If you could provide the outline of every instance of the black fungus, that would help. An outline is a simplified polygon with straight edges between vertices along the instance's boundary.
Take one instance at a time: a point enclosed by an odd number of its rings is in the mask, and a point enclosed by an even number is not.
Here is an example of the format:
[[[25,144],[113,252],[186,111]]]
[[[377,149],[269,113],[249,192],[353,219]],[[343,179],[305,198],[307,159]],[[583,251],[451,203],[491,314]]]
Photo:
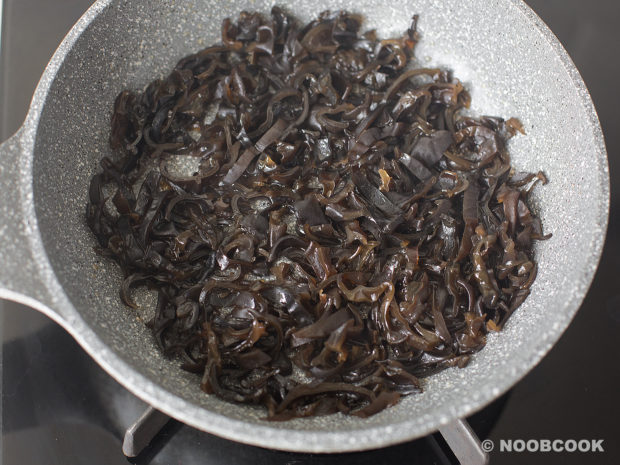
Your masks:
[[[339,412],[368,417],[422,389],[418,379],[449,367],[464,367],[473,353],[483,348],[488,331],[498,331],[527,296],[537,272],[531,241],[545,239],[540,221],[528,206],[528,194],[543,174],[512,173],[505,140],[524,130],[516,119],[462,117],[460,110],[470,105],[470,97],[459,81],[443,70],[411,68],[410,63],[417,40],[416,20],[402,37],[378,41],[374,32],[360,33],[361,17],[346,12],[324,13],[304,27],[276,6],[268,17],[246,12],[222,24],[221,43],[181,59],[167,78],[153,81],[141,92],[123,91],[115,101],[111,124],[110,146],[114,155],[101,161],[101,170],[91,178],[86,216],[101,254],[116,260],[125,275],[119,294],[125,305],[136,307],[130,288],[142,284],[158,293],[153,319],[148,323],[165,355],[178,357],[184,370],[202,374],[201,389],[229,401],[264,405],[271,421]],[[173,162],[183,160],[193,168],[185,174],[174,173]],[[302,383],[296,372],[309,378]]]

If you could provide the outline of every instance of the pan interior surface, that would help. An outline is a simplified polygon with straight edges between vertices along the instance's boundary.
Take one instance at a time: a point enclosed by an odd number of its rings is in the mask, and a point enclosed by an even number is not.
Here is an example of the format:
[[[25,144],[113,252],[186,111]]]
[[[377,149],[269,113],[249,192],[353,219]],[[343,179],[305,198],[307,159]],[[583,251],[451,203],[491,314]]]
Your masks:
[[[471,93],[473,113],[520,118],[528,135],[515,137],[508,146],[517,170],[544,171],[551,183],[536,188],[534,202],[541,215],[545,232],[553,232],[553,239],[537,244],[538,275],[531,294],[500,334],[490,334],[487,345],[465,369],[451,368],[424,381],[425,393],[404,398],[399,404],[365,420],[337,415],[270,424],[262,420],[263,409],[230,404],[200,391],[198,376],[182,371],[177,361],[164,358],[144,324],[152,298],[145,291],[136,297],[144,310],[130,310],[119,301],[120,271],[113,262],[98,257],[92,249],[96,242],[84,222],[89,178],[97,171],[100,158],[111,153],[108,144],[111,109],[116,95],[125,88],[141,89],[154,78],[165,76],[181,57],[219,41],[221,20],[245,10],[258,10],[268,15],[272,2],[239,0],[232,2],[198,1],[112,1],[100,11],[69,50],[50,86],[35,138],[33,184],[36,215],[46,253],[59,282],[79,317],[109,351],[108,360],[117,359],[119,368],[107,367],[121,383],[128,384],[123,371],[130,366],[145,382],[128,388],[184,422],[221,436],[266,447],[313,452],[359,450],[383,446],[426,434],[452,419],[481,408],[519,380],[542,357],[567,326],[582,300],[595,270],[606,225],[607,187],[606,163],[596,117],[578,77],[549,34],[536,25],[531,12],[513,1],[460,0],[358,1],[276,2],[304,22],[324,10],[347,9],[365,15],[364,28],[376,28],[381,38],[400,35],[409,27],[411,15],[418,12],[421,38],[415,53],[421,66],[438,65],[451,69]]]

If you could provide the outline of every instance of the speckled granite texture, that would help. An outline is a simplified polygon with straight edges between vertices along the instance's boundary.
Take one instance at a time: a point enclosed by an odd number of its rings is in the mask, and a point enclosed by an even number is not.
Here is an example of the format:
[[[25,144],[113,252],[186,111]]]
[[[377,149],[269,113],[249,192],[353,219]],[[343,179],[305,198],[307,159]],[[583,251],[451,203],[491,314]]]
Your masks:
[[[532,293],[501,334],[490,336],[487,347],[464,369],[450,369],[426,380],[424,394],[408,397],[394,407],[366,420],[338,415],[279,423],[262,422],[263,410],[229,404],[201,392],[196,379],[162,356],[136,313],[122,305],[118,298],[119,272],[113,264],[97,257],[91,248],[95,243],[83,220],[88,181],[108,147],[109,116],[113,100],[122,88],[141,88],[156,76],[165,75],[180,57],[218,41],[221,19],[245,9],[269,12],[271,1],[98,1],[74,27],[56,53],[38,87],[26,123],[17,135],[0,148],[0,289],[0,296],[29,304],[58,320],[108,372],[135,394],[165,412],[193,426],[230,439],[266,447],[311,452],[353,451],[379,447],[427,434],[443,424],[476,411],[513,385],[544,356],[566,327],[581,303],[596,269],[607,223],[609,179],[604,145],[597,117],[581,78],[555,37],[527,7],[517,0],[417,0],[382,3],[370,0],[357,1],[277,2],[305,21],[325,9],[350,9],[365,15],[367,28],[376,28],[382,37],[401,33],[408,27],[411,15],[419,12],[422,40],[415,52],[421,64],[438,64],[452,69],[472,93],[474,113],[519,117],[528,135],[515,137],[509,147],[517,169],[544,170],[552,182],[536,189],[535,203],[540,211],[546,231],[554,233],[553,239],[538,246],[539,274]]]

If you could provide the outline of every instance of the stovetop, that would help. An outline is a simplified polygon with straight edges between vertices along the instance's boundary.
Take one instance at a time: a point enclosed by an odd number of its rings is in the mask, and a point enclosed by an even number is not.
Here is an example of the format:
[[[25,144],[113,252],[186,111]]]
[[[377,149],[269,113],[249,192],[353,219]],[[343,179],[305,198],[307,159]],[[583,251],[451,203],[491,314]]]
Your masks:
[[[491,464],[547,464],[620,463],[620,388],[620,350],[617,341],[620,331],[620,191],[614,187],[620,182],[619,94],[617,80],[620,62],[613,58],[620,41],[620,5],[613,0],[529,0],[530,4],[556,33],[573,58],[592,94],[606,137],[612,180],[611,216],[606,246],[596,278],[575,320],[547,357],[507,394],[468,420],[479,437],[500,444],[501,440],[603,439],[603,453],[501,452],[497,446],[491,454]],[[147,406],[102,371],[62,328],[32,309],[0,300],[1,361],[1,465],[89,464],[128,464],[120,448],[126,428],[136,420]],[[0,140],[4,140],[21,125],[35,85],[46,63],[63,36],[91,2],[87,0],[4,0],[0,73]],[[149,447],[130,462],[141,464],[359,464],[455,464],[455,460],[438,434],[393,447],[354,454],[315,455],[278,452],[237,444],[193,429],[170,420]]]

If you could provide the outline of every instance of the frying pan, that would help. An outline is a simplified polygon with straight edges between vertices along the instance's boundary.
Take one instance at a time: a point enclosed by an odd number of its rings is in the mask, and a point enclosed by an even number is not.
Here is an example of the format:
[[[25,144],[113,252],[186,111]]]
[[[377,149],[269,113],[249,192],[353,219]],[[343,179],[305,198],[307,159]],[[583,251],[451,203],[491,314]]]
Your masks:
[[[517,170],[544,170],[551,183],[537,187],[532,201],[552,239],[538,243],[535,252],[540,268],[530,296],[499,334],[490,334],[487,346],[463,369],[452,368],[424,380],[424,393],[404,398],[399,404],[367,419],[336,415],[274,423],[260,419],[266,414],[261,408],[228,403],[200,391],[198,379],[161,354],[147,328],[137,317],[141,313],[123,306],[118,296],[121,275],[115,264],[94,254],[95,241],[84,220],[88,181],[97,169],[99,159],[108,152],[109,121],[114,97],[124,88],[139,89],[156,77],[166,74],[180,58],[219,40],[220,21],[245,9],[269,13],[272,1],[238,0],[147,1],[99,0],[86,12],[60,45],[40,80],[24,126],[0,148],[0,296],[35,307],[63,326],[103,368],[130,391],[163,412],[194,427],[236,441],[277,449],[307,452],[342,452],[382,447],[430,433],[453,420],[467,416],[500,396],[541,360],[567,327],[588,289],[599,260],[607,224],[609,201],[609,179],[605,147],[596,112],[581,78],[564,49],[540,19],[521,0],[431,0],[277,1],[305,22],[325,9],[348,9],[365,15],[367,28],[375,27],[383,38],[405,32],[413,13],[420,13],[419,30],[423,38],[415,51],[421,66],[440,65],[453,70],[472,93],[474,113],[519,117],[528,135],[515,137],[508,146]],[[139,301],[146,310],[150,297],[146,292]]]

